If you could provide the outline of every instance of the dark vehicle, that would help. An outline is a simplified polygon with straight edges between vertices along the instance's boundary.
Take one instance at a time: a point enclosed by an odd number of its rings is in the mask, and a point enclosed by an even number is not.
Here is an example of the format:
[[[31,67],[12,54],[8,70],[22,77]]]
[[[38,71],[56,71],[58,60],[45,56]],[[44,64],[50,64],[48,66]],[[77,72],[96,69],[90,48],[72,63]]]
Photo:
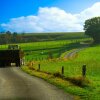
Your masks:
[[[10,65],[15,64],[15,66],[21,66],[23,64],[24,52],[20,49],[14,47],[18,47],[17,45],[15,46],[14,45],[12,46],[13,48],[14,49],[10,48],[7,50],[0,50],[0,65],[1,67],[6,66],[12,66]],[[9,46],[8,45],[8,47],[9,47]]]

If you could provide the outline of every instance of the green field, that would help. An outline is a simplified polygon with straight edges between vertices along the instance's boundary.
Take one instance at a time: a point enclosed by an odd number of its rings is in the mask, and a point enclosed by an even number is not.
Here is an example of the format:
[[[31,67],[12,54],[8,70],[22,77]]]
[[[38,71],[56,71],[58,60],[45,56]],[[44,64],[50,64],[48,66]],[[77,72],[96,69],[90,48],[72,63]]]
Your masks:
[[[60,62],[59,60],[57,61],[58,60],[46,61],[45,60],[43,61],[38,62],[41,64],[41,71],[43,71],[53,73],[60,71],[62,66],[66,67],[65,68],[65,74],[63,74],[67,77],[77,77],[81,76],[82,72],[81,74],[82,65],[85,64],[87,65],[87,77],[90,81],[90,87],[85,88],[81,88],[81,92],[79,88],[79,90],[78,93],[76,90],[78,96],[79,95],[83,95],[83,98],[87,100],[99,100],[100,96],[99,97],[100,87],[100,71],[99,73],[100,69],[100,56],[99,58],[100,51],[100,47],[99,45],[97,46],[89,47],[81,51],[80,52],[76,58],[74,58],[71,60],[65,61],[67,60],[63,61],[61,60]],[[34,67],[38,69],[38,65],[37,63]],[[73,91],[70,92],[75,93],[74,89]]]
[[[87,45],[86,43],[85,46],[83,42],[83,44],[80,43],[85,41],[89,41],[92,39],[85,37],[87,38],[85,38],[79,37],[81,38],[77,38],[65,40],[58,40],[50,41],[38,42],[26,43],[22,43],[18,44],[25,52],[25,56],[26,64],[29,63],[34,62],[33,68],[38,69],[38,64],[42,65],[40,70],[43,72],[48,72],[53,74],[58,72],[61,73],[61,69],[63,65],[65,70],[64,72],[64,76],[67,77],[73,78],[77,78],[77,79],[82,76],[82,68],[83,64],[86,64],[87,66],[87,71],[86,75],[87,79],[89,82],[88,86],[84,87],[80,87],[75,85],[75,84],[68,83],[67,85],[62,85],[63,83],[58,84],[54,83],[55,84],[59,87],[59,86],[65,90],[65,91],[70,93],[81,97],[81,99],[86,100],[99,100],[100,96],[99,97],[100,89],[100,80],[99,76],[100,76],[99,70],[100,68],[100,56],[99,58],[100,50],[100,45],[96,45],[92,46],[92,45],[82,50],[70,59],[66,59],[64,58],[59,59],[59,56],[60,58],[62,54],[63,55],[62,57],[66,56],[67,54],[71,52],[77,48],[77,49],[82,47],[82,48]],[[0,49],[7,49],[7,45],[2,45],[1,44]],[[50,55],[52,55],[52,59],[49,58]],[[53,80],[51,83],[52,83],[55,81]],[[25,69],[27,69],[28,67]],[[47,78],[46,80],[48,80]],[[67,53],[64,53],[65,52]],[[42,75],[41,76],[42,78]]]
[[[69,50],[76,47],[77,46],[80,46],[78,42],[80,42],[84,40],[84,41],[90,39],[86,37],[86,39],[83,35],[83,33],[81,34],[71,33],[71,35],[67,34],[68,35],[64,34],[64,36],[68,36],[69,37],[70,35],[70,38],[73,38],[73,34],[76,34],[74,38],[76,39],[63,40],[59,40],[47,41],[39,42],[23,43],[18,43],[18,45],[19,45],[21,49],[25,51],[25,55],[26,61],[35,60],[39,60],[48,59],[48,58],[50,54],[51,53],[53,57],[53,58],[57,58],[58,57],[64,52],[67,50]],[[0,49],[1,49],[3,50],[8,48],[8,44],[4,44],[6,45],[0,45]],[[62,34],[61,38],[63,36]],[[81,37],[80,38],[80,39],[77,38]],[[76,43],[76,46],[75,45]]]
[[[61,72],[61,67],[64,66],[65,70],[64,76],[65,75],[67,77],[76,77],[76,78],[81,76],[82,74],[82,72],[81,72],[83,64],[86,64],[87,66],[87,76],[86,76],[87,78],[90,82],[89,87],[79,88],[81,87],[72,86],[74,87],[69,87],[65,88],[65,92],[66,91],[73,94],[81,96],[83,99],[84,100],[99,100],[100,96],[99,97],[100,84],[100,80],[99,76],[100,76],[99,70],[100,68],[100,64],[99,60],[100,60],[99,56],[100,50],[100,46],[98,45],[99,46],[95,46],[89,47],[85,49],[84,49],[77,54],[76,58],[74,58],[70,60],[59,60],[55,59],[51,60],[41,60],[36,62],[39,62],[34,65],[34,66],[37,70],[38,68],[38,63],[42,64],[41,65],[41,71],[45,72],[49,72],[53,74],[53,73],[57,72]],[[82,45],[74,44],[73,42],[73,46],[70,42],[67,44],[66,45],[66,51],[68,48],[68,53],[69,51],[70,50],[76,48],[83,47]],[[72,46],[71,47],[71,48],[68,47]]]
[[[21,48],[21,49],[25,51],[25,56],[26,60],[30,61],[31,60],[38,60],[47,59],[49,54],[49,52],[51,52],[53,56],[53,57],[57,57],[63,52],[64,52],[65,49],[68,44],[72,43],[72,42],[68,40],[65,40],[61,41],[55,41],[41,42],[26,43],[22,43],[18,44]],[[0,49],[7,49],[8,45],[2,45],[0,46],[1,48]]]

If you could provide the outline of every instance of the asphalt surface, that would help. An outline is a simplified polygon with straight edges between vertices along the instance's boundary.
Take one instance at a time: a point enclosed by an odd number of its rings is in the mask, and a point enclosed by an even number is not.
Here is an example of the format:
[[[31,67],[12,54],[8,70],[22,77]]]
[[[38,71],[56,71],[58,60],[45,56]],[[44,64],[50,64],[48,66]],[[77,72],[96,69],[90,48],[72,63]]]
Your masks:
[[[18,67],[9,67],[5,68],[0,68],[0,100],[74,100],[74,97],[71,95],[64,92],[60,89],[57,88],[57,87],[50,84],[39,78],[32,76],[29,75],[25,73]]]

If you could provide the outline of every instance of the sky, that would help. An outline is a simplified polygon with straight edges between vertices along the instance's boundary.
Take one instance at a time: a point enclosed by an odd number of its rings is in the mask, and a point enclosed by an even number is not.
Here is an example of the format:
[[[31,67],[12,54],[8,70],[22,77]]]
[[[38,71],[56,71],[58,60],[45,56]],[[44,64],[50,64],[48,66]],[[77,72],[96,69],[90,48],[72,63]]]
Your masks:
[[[100,0],[0,0],[0,31],[4,31],[19,32],[57,32],[75,32],[84,31],[83,28],[85,20],[93,17],[100,16]]]

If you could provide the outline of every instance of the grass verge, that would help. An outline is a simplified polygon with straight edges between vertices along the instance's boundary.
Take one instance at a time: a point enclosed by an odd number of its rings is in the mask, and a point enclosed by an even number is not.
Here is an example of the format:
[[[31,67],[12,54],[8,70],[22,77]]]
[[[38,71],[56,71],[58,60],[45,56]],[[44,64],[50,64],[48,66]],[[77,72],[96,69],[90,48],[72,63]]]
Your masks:
[[[24,67],[21,67],[23,71],[24,71],[29,74],[33,76],[35,76],[43,79],[50,83],[51,83],[62,89],[66,92],[71,94],[75,96],[75,99],[73,100],[81,100],[79,99],[86,100],[83,98],[88,98],[87,94],[86,89],[87,88],[86,85],[83,89],[83,87],[76,84],[74,83],[81,82],[82,82],[82,78],[63,78],[58,76],[58,77],[53,74],[39,71],[35,69],[31,69],[27,66],[22,66]],[[86,99],[88,100],[90,99]]]

